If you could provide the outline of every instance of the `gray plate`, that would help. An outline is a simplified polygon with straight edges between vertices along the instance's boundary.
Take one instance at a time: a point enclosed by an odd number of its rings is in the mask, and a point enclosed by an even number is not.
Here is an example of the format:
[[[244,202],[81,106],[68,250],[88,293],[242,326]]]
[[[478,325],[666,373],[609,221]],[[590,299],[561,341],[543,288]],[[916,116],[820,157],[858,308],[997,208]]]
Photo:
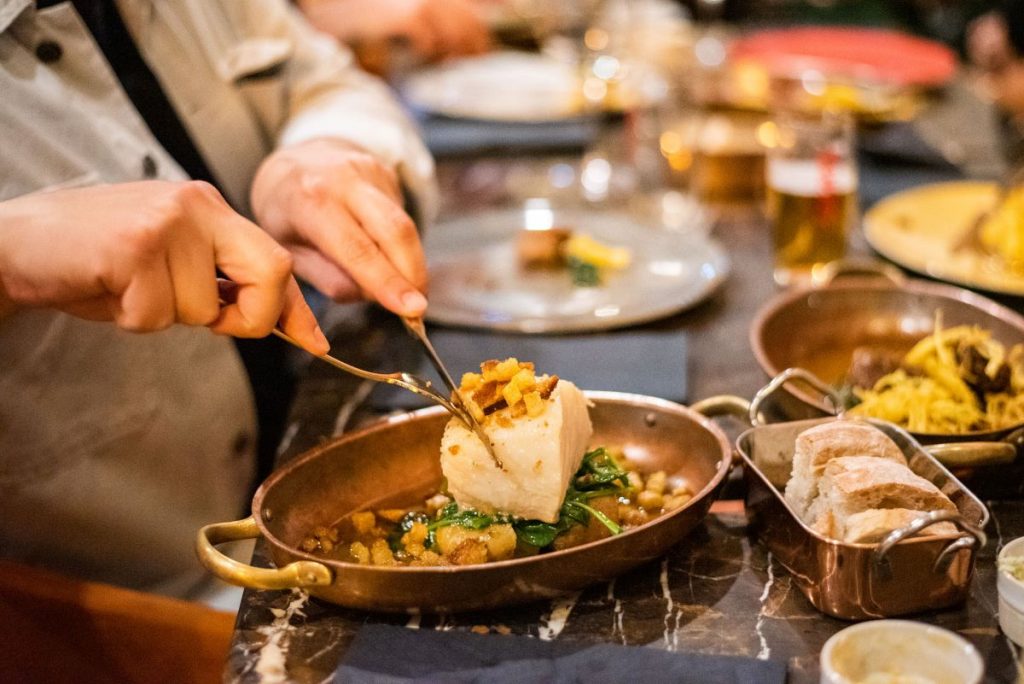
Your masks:
[[[522,271],[517,263],[515,239],[524,224],[523,210],[501,210],[469,216],[435,226],[426,236],[425,246],[431,274],[430,306],[426,317],[437,323],[525,333],[575,332],[615,328],[659,319],[693,306],[711,294],[728,274],[729,262],[719,244],[698,233],[678,233],[646,226],[625,215],[585,210],[555,211],[555,224],[588,233],[605,244],[628,247],[632,252],[632,263],[626,270],[604,274],[600,287],[576,287],[567,271]]]

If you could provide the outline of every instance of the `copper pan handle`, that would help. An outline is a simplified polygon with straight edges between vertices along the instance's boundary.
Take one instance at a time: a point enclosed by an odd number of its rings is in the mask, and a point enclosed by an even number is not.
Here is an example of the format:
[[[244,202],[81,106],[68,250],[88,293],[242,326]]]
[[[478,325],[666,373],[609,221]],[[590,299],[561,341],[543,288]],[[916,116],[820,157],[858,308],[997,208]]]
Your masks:
[[[987,466],[1010,463],[1015,460],[1017,453],[1016,447],[1012,444],[1007,442],[984,442],[957,442],[931,445],[927,445],[923,447],[928,453],[945,466],[949,468],[958,468]]]
[[[333,581],[333,574],[325,565],[312,561],[297,561],[277,569],[258,568],[232,559],[215,548],[218,543],[257,538],[261,535],[254,518],[251,516],[242,520],[206,525],[199,530],[196,537],[196,553],[202,565],[217,578],[234,585],[254,589],[286,589],[330,585]]]
[[[735,416],[749,423],[750,401],[742,397],[731,395],[717,395],[696,402],[690,405],[691,409],[709,418],[721,416]]]
[[[938,572],[946,564],[952,560],[952,553],[960,549],[975,546],[980,549],[986,544],[987,538],[983,531],[965,521],[958,511],[931,511],[914,520],[907,525],[888,534],[876,547],[872,554],[872,564],[885,578],[892,571],[887,558],[888,552],[897,544],[936,523],[946,521],[951,522],[961,529],[962,533],[945,547],[936,560],[933,569]]]
[[[903,285],[907,279],[899,269],[876,259],[868,258],[848,258],[830,262],[824,266],[819,276],[815,277],[813,283],[815,287],[823,287],[844,276],[851,275],[862,275],[875,276],[889,281],[898,286]]]

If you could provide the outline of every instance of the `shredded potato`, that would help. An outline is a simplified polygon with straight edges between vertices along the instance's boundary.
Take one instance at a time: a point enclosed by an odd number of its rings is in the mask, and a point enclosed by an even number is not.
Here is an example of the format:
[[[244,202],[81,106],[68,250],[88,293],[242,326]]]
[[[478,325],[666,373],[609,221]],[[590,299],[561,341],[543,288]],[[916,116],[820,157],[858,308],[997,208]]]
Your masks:
[[[853,391],[860,403],[850,410],[851,414],[869,416],[892,422],[915,432],[929,434],[958,434],[1007,428],[1024,422],[1024,345],[1016,345],[1007,353],[1003,345],[992,338],[991,332],[976,326],[959,326],[943,330],[941,313],[937,311],[934,332],[921,340],[905,355],[901,368],[880,378],[871,389],[855,387]]]

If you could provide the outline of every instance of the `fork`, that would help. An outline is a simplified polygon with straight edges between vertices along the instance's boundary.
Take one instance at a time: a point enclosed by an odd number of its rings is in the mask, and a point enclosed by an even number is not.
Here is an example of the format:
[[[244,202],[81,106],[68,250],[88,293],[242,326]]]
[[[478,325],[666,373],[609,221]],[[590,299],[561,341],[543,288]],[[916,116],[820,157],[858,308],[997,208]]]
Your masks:
[[[342,361],[328,354],[316,356],[323,361],[339,369],[362,378],[377,382],[395,385],[411,392],[421,395],[442,406],[473,431],[475,423],[473,418],[465,408],[454,403],[435,389],[430,381],[417,375],[405,372],[379,373],[365,370]],[[270,332],[279,338],[301,349],[305,349],[299,342],[285,332],[275,328]],[[485,442],[486,447],[490,442]]]
[[[482,426],[466,405],[459,390],[452,377],[436,352],[426,333],[425,325],[422,318],[401,316],[401,318],[407,330],[420,342],[433,366],[451,392],[454,401],[463,411],[468,418],[470,422],[463,421],[477,436],[483,444],[497,467],[503,470],[503,466]]]

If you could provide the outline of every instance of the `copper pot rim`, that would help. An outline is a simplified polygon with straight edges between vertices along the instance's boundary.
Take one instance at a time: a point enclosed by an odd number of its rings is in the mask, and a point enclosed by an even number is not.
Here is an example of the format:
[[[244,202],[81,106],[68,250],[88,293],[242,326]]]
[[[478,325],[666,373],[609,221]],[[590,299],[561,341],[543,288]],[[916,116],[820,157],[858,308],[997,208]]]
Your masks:
[[[774,377],[786,369],[777,367],[769,359],[763,341],[763,332],[768,322],[782,310],[796,302],[813,294],[827,295],[832,292],[867,291],[871,292],[888,291],[904,294],[923,294],[961,302],[996,318],[1002,319],[1019,330],[1024,343],[1024,317],[1010,309],[978,293],[957,286],[918,279],[906,279],[898,283],[874,276],[848,276],[821,286],[804,286],[783,291],[764,304],[755,315],[748,330],[748,340],[759,366],[770,377]],[[1024,427],[1023,421],[1014,425],[994,430],[957,433],[908,432],[912,435],[923,439],[998,441],[1010,433]],[[830,407],[822,400],[797,387],[787,387],[785,391],[809,406],[827,414],[831,414]]]
[[[672,519],[703,503],[715,494],[732,468],[732,444],[720,427],[710,418],[683,405],[660,398],[637,394],[606,391],[585,390],[583,395],[596,402],[621,403],[674,413],[689,419],[709,432],[718,444],[721,456],[714,476],[683,506],[639,526],[615,535],[569,548],[520,558],[461,566],[387,566],[365,565],[317,556],[285,542],[271,532],[262,516],[263,500],[278,482],[288,477],[292,471],[320,458],[327,452],[341,445],[391,428],[397,424],[431,418],[447,413],[443,407],[433,406],[383,418],[355,431],[324,443],[304,453],[267,477],[254,494],[252,505],[252,514],[261,535],[270,544],[286,552],[295,560],[307,560],[323,564],[336,572],[357,572],[417,574],[426,575],[492,571],[523,567],[554,560],[579,553],[598,546],[623,543],[636,534],[667,523]]]

